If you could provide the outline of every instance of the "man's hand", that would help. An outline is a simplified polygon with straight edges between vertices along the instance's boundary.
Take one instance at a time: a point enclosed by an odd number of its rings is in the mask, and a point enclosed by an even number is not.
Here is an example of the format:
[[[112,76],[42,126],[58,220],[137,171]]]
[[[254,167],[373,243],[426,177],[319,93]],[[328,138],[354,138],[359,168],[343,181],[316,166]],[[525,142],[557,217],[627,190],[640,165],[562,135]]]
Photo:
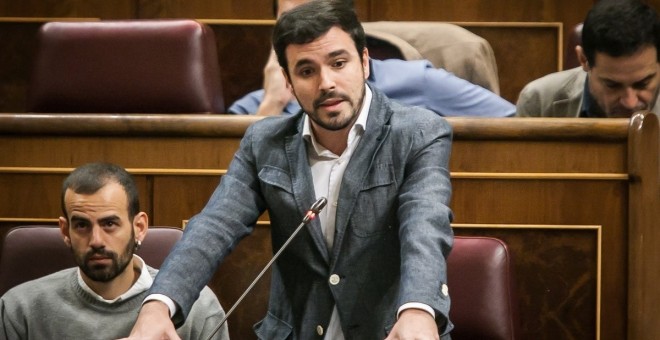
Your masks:
[[[264,81],[263,85],[264,91],[264,96],[262,102],[258,108],[257,115],[280,115],[289,102],[294,99],[291,91],[279,65],[274,50],[272,50],[268,61],[264,69]]]
[[[399,318],[392,329],[386,340],[439,340],[439,336],[436,323],[432,316],[427,312],[423,310],[411,308],[403,311],[399,316]]]
[[[136,322],[129,337],[124,339],[143,340],[181,340],[176,331],[173,324],[170,319],[169,314],[169,308],[163,303],[159,301],[149,301],[143,305],[140,311]]]

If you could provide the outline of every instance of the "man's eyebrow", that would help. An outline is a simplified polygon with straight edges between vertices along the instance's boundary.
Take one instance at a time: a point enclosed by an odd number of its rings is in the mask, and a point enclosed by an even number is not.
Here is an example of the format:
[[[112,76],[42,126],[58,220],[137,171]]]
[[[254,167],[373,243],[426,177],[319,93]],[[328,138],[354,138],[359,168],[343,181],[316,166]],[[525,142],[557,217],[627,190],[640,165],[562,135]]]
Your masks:
[[[72,216],[71,218],[71,222],[89,222],[91,221],[87,218],[79,216]]]
[[[329,53],[328,52],[327,58],[334,58],[343,55],[347,55],[348,51],[344,49],[338,49],[340,50],[333,51]],[[306,58],[304,59],[298,60],[294,66],[294,68],[298,68],[304,66],[308,64],[312,64],[312,60]]]
[[[642,79],[637,81],[633,82],[633,86],[638,84],[642,84],[650,80],[656,76],[657,72],[653,72]],[[602,80],[601,81],[616,85],[623,85],[623,83],[606,77],[598,77]]]
[[[120,217],[116,215],[111,215],[99,219],[99,221],[100,223],[115,222],[120,220]]]
[[[348,53],[345,49],[341,49],[332,52],[328,54],[328,57],[333,58],[341,55],[348,54]]]
[[[657,72],[653,72],[644,78],[640,80],[633,83],[634,84],[642,84],[647,82],[653,78],[657,75]]]

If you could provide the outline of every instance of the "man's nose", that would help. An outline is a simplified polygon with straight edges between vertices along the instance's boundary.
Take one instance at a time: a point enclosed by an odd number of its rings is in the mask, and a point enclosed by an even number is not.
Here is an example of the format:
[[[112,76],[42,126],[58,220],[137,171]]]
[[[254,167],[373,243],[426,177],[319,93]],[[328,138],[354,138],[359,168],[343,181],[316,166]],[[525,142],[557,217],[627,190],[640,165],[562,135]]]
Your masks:
[[[102,247],[104,246],[103,237],[103,231],[102,231],[100,226],[92,226],[92,228],[90,238],[90,246],[96,248]]]
[[[319,73],[320,75],[319,88],[320,90],[329,91],[334,89],[336,85],[334,79],[334,72],[328,68],[326,67],[322,67]]]
[[[632,110],[639,109],[640,100],[639,95],[639,91],[636,90],[632,88],[629,87],[624,89],[624,92],[621,97],[620,100],[621,105],[628,109]]]

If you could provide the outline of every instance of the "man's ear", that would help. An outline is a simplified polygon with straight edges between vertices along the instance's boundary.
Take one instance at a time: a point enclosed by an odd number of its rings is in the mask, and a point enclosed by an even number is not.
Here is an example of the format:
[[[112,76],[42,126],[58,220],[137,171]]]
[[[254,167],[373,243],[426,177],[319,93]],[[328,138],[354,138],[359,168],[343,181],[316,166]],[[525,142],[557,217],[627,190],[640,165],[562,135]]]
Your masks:
[[[58,220],[59,227],[63,238],[64,243],[70,248],[71,248],[71,241],[69,231],[69,227],[67,219],[61,216],[60,216]]]
[[[144,212],[140,212],[133,218],[133,226],[136,240],[143,241],[148,231],[148,224],[149,226],[148,215]]]
[[[590,68],[588,60],[584,52],[583,48],[579,45],[578,44],[575,48],[575,53],[576,51],[577,58],[585,72],[589,72]]]

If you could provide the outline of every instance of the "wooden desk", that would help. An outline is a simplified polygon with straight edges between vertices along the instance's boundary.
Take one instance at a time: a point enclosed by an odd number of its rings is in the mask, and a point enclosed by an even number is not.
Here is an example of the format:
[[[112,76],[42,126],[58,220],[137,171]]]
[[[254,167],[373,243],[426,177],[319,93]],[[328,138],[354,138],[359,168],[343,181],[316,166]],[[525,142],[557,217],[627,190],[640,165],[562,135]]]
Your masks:
[[[455,233],[462,235],[491,235],[506,240],[515,256],[524,339],[642,339],[660,337],[660,328],[655,321],[660,312],[660,271],[660,232],[657,227],[660,220],[660,147],[658,115],[648,114],[626,119],[531,118],[487,119],[449,118],[454,128],[454,143],[450,167],[454,192],[452,203]],[[28,224],[34,220],[53,219],[60,215],[60,185],[67,173],[82,163],[100,160],[115,162],[129,169],[138,181],[142,208],[150,214],[152,224],[178,226],[202,208],[225,171],[246,127],[259,118],[215,115],[57,115],[0,114],[0,226],[4,232],[13,225]],[[258,225],[253,235],[244,240],[222,265],[210,283],[227,310],[270,258],[269,224],[265,217]],[[229,320],[233,338],[248,339],[253,337],[251,327],[265,312],[268,293],[268,278],[264,278]]]

